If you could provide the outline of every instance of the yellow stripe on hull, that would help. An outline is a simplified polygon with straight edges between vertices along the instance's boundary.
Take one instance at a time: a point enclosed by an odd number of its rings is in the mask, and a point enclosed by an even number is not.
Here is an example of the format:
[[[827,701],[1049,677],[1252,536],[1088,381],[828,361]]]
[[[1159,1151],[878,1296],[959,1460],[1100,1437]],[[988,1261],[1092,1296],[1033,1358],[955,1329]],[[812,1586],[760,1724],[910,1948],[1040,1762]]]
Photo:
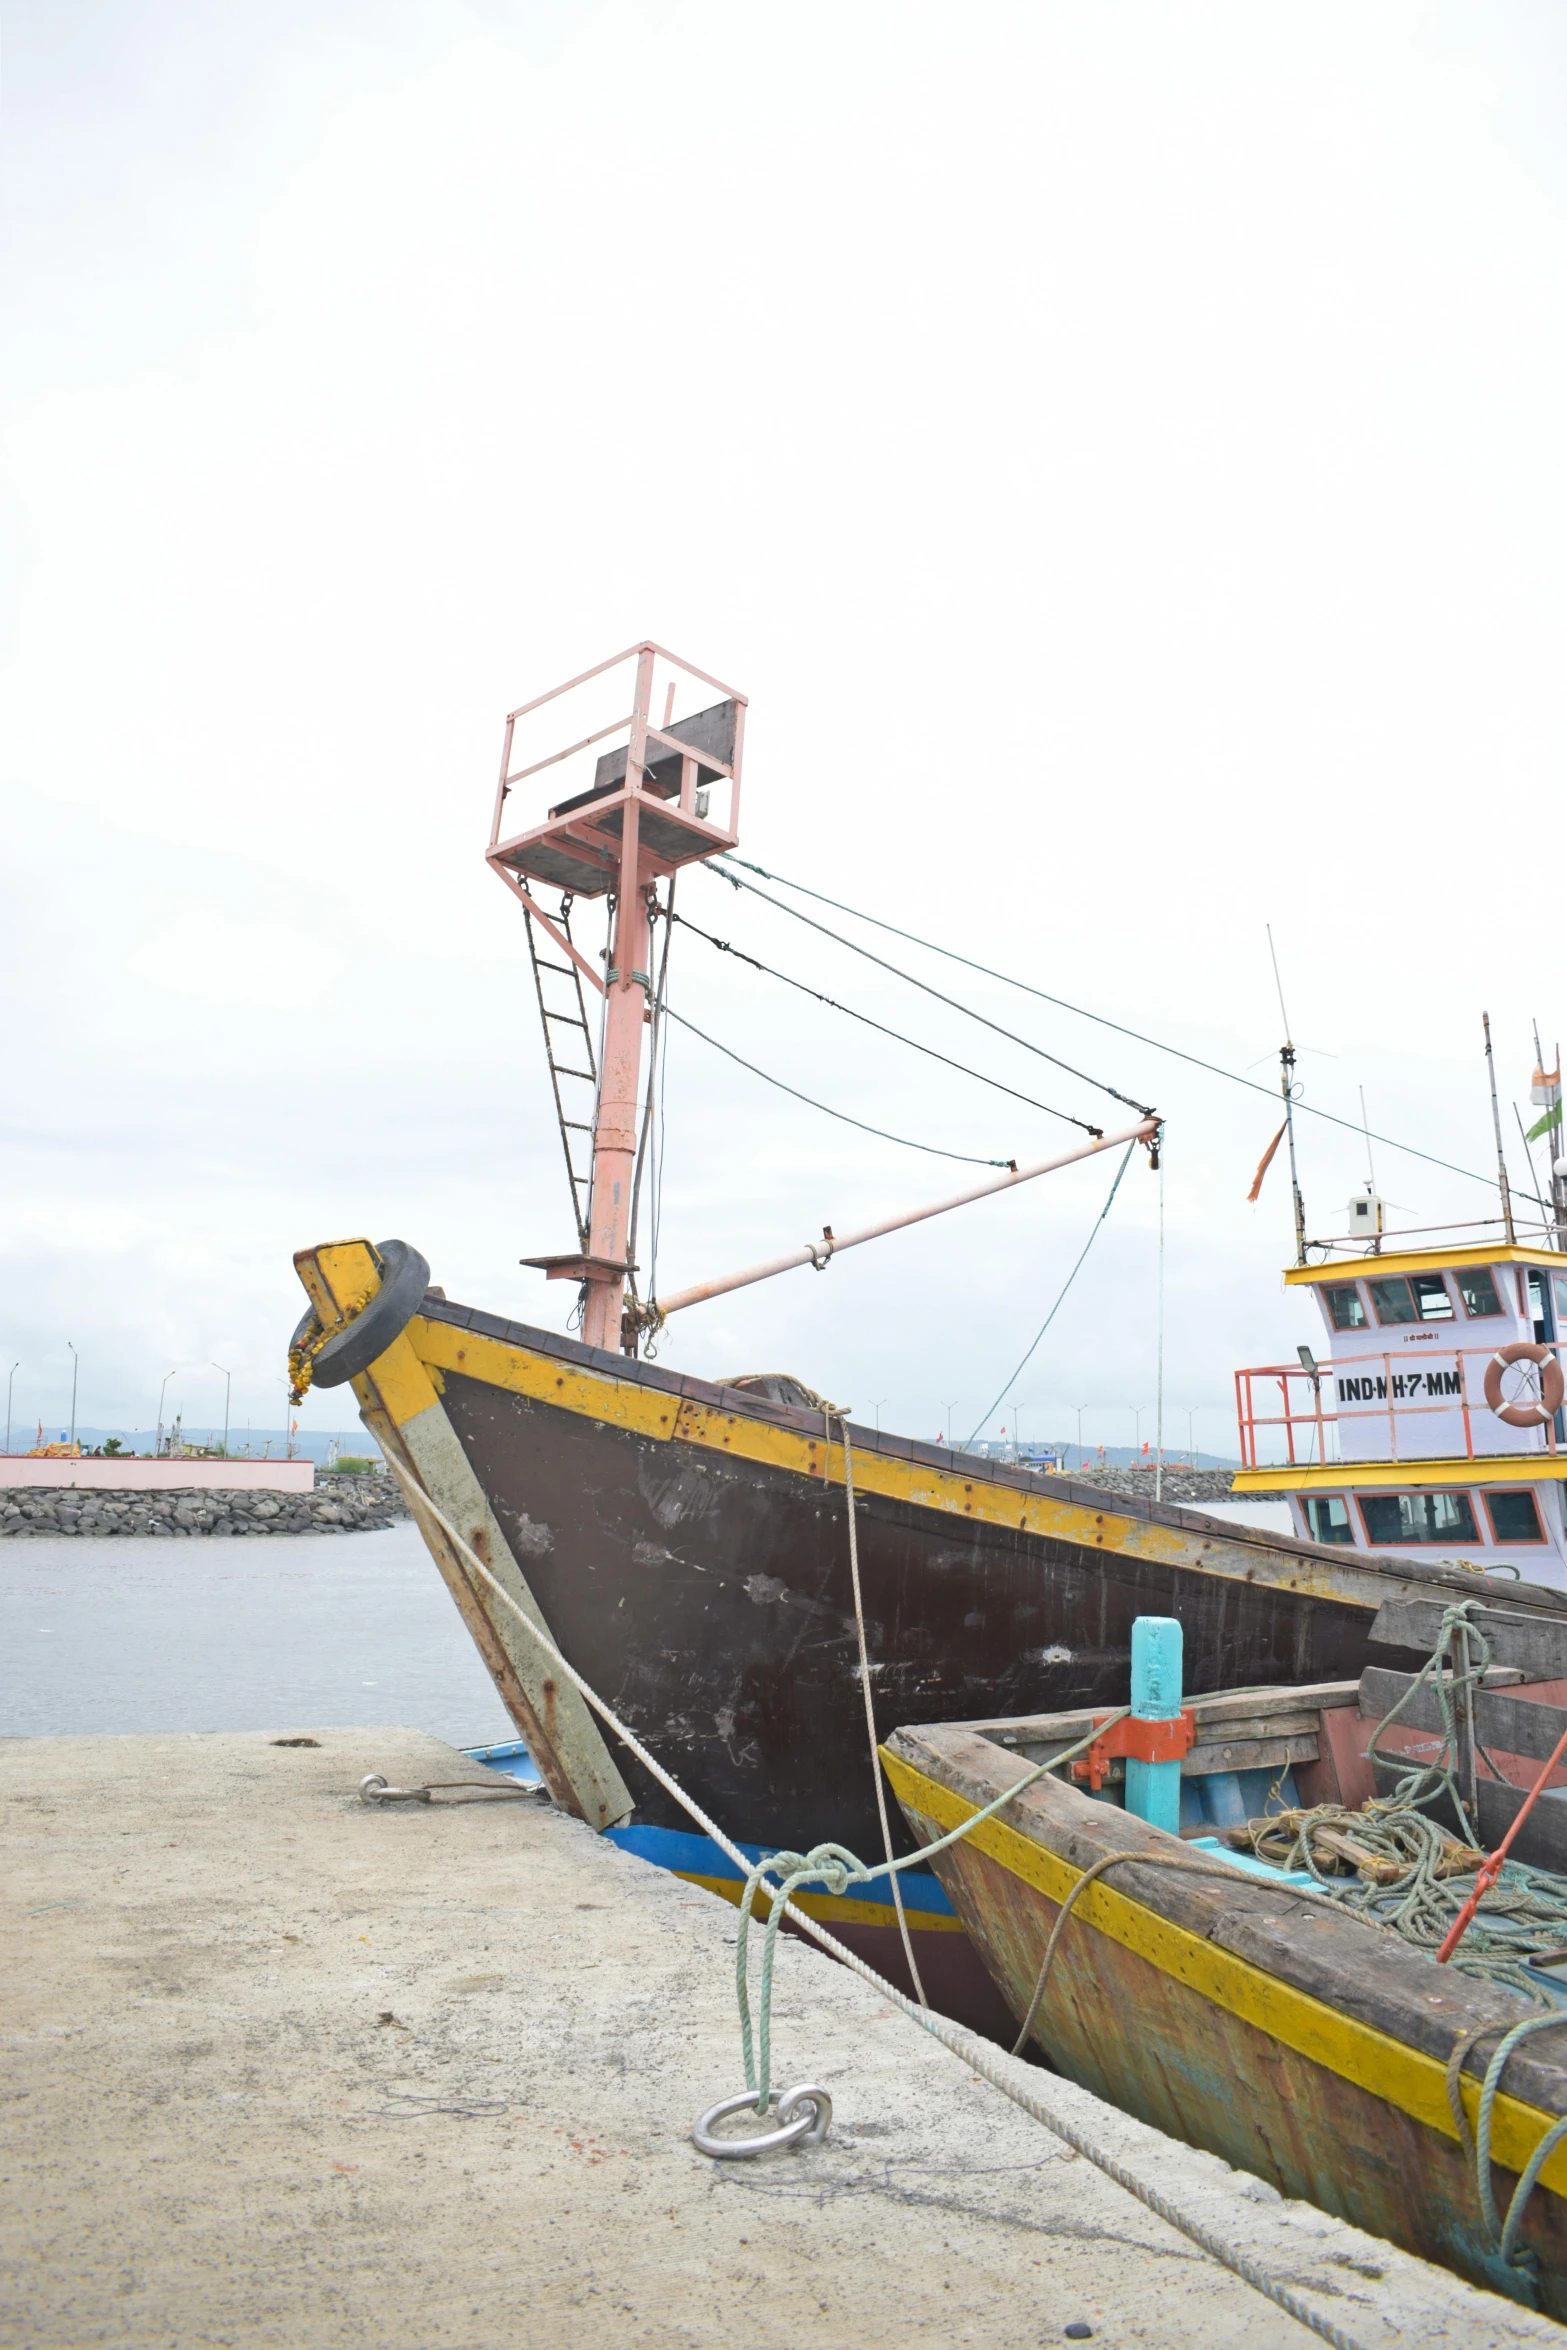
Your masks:
[[[801,1475],[843,1481],[843,1447],[742,1414],[723,1411],[433,1319],[415,1316],[401,1340],[373,1368],[383,1395],[405,1377],[410,1407],[418,1409],[419,1391],[441,1393],[446,1375],[463,1376],[658,1441],[678,1440],[704,1450]],[[868,1448],[855,1449],[855,1490],[953,1516],[1161,1564],[1189,1567],[1243,1581],[1257,1580],[1256,1554],[1211,1537],[1091,1507],[900,1459]],[[1269,1574],[1271,1586],[1364,1606],[1369,1602],[1363,1580],[1348,1561],[1318,1561],[1290,1556],[1289,1570]],[[403,1415],[389,1397],[394,1418]]]
[[[1097,1879],[1075,1906],[1073,1914],[1210,2002],[1265,2032],[1286,2046],[1451,2139],[1458,2137],[1447,2099],[1443,2064],[1162,1917]],[[974,1846],[1058,1906],[1084,1873],[994,1816],[972,1834]],[[900,1800],[945,1831],[963,1824],[979,1809],[883,1747],[882,1760]],[[1493,2158],[1505,2168],[1520,2173],[1555,2117],[1503,2093],[1496,2098],[1493,2120]],[[1558,2194],[1567,2193],[1567,2147],[1558,2147],[1544,2165],[1541,2180]],[[1466,2075],[1461,2089],[1472,2124],[1478,2108],[1479,2085]]]

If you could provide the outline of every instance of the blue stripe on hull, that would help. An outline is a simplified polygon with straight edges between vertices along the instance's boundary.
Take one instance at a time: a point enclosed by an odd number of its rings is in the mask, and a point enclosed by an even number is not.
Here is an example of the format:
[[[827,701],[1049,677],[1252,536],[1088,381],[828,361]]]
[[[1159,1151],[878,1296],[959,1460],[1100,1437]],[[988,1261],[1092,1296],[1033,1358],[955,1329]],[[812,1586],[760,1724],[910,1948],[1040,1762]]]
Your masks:
[[[719,1846],[704,1835],[663,1828],[632,1825],[607,1831],[607,1839],[647,1861],[684,1877],[715,1878],[741,1885],[744,1876]],[[933,1872],[902,1871],[901,1886],[905,1911],[946,1918],[954,1916],[950,1901]],[[471,1758],[526,1783],[538,1782],[539,1774],[525,1746],[520,1742],[466,1750]],[[867,1885],[850,1885],[845,1897],[885,1908],[890,1923],[896,1918],[886,1879]],[[752,1864],[779,1848],[743,1844],[739,1848]]]

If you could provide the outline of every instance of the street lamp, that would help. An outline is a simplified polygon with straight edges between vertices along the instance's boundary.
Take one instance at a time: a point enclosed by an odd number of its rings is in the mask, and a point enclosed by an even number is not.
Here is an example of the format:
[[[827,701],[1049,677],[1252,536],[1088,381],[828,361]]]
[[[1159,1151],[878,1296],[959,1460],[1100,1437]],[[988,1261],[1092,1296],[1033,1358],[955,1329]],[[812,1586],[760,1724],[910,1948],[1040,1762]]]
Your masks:
[[[19,1367],[19,1360],[11,1366],[8,1378],[5,1453],[9,1457],[11,1444],[12,1414],[12,1400],[15,1369]]]
[[[944,1433],[951,1445],[951,1433],[955,1412],[955,1400],[944,1401],[944,1410],[946,1417]]]
[[[161,1457],[164,1399],[168,1382],[175,1374],[175,1369],[165,1375],[160,1387],[160,1393],[157,1417],[157,1429],[155,1439],[155,1457]]]
[[[1194,1469],[1198,1466],[1194,1434],[1194,1426],[1195,1410],[1202,1407],[1186,1407],[1186,1415],[1188,1419],[1189,1443],[1189,1453],[1191,1460],[1191,1464]]]
[[[231,1388],[232,1375],[224,1366],[218,1365],[214,1362],[211,1367],[221,1370],[226,1380],[225,1417],[223,1443],[223,1456],[227,1458],[229,1435]]]
[[[70,1434],[69,1441],[74,1450],[75,1444],[78,1375],[79,1371],[79,1358],[72,1342],[66,1341],[67,1345],[73,1356],[73,1375]]]
[[[875,1414],[875,1425],[879,1435],[880,1429],[880,1410],[888,1399],[884,1398],[877,1400],[873,1407]]]
[[[1140,1423],[1142,1414],[1152,1408],[1146,1405],[1141,1407],[1126,1407],[1133,1413],[1135,1432],[1134,1443],[1139,1456],[1141,1450]]]
[[[1077,1439],[1080,1456],[1083,1449],[1082,1424],[1082,1417],[1086,1406],[1079,1404],[1073,1407],[1077,1421]]]

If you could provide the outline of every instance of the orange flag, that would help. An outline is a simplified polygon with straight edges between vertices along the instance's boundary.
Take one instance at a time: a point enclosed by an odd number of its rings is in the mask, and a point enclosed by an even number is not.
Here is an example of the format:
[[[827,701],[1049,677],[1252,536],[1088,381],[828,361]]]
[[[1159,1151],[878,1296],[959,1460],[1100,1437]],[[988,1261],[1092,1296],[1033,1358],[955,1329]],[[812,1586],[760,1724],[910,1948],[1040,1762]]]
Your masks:
[[[1259,1197],[1263,1182],[1270,1165],[1287,1130],[1287,1120],[1279,1129],[1270,1142],[1259,1164],[1248,1195],[1248,1202],[1255,1203]]]

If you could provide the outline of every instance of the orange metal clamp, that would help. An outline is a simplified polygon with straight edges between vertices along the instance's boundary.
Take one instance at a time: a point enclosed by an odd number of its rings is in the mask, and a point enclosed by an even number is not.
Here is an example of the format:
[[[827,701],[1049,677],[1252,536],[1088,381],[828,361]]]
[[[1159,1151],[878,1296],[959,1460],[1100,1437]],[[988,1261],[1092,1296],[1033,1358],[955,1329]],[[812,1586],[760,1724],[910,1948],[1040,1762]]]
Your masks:
[[[1127,1717],[1111,1724],[1071,1766],[1073,1779],[1086,1780],[1093,1791],[1105,1784],[1111,1759],[1136,1759],[1147,1763],[1179,1761],[1193,1748],[1196,1730],[1195,1712],[1184,1707],[1178,1716],[1158,1721]]]

